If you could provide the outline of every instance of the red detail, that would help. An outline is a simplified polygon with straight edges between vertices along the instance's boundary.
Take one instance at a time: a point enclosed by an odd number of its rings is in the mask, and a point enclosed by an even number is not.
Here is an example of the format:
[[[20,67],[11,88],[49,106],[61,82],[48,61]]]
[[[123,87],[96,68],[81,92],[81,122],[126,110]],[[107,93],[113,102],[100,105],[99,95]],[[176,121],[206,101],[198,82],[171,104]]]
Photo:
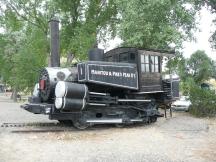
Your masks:
[[[44,90],[45,89],[45,85],[46,81],[44,80],[40,80],[39,84],[39,88],[40,90]]]

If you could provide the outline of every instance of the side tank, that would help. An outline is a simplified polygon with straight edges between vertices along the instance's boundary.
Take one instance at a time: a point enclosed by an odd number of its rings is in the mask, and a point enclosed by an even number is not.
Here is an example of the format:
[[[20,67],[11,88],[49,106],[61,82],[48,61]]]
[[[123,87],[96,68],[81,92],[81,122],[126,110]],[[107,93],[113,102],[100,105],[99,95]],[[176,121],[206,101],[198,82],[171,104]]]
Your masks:
[[[58,110],[59,109],[66,111],[80,111],[84,109],[86,105],[86,100],[88,92],[88,88],[85,84],[81,84],[73,83],[69,82],[59,81],[56,86],[55,91],[55,95],[56,97],[55,102],[55,106]]]

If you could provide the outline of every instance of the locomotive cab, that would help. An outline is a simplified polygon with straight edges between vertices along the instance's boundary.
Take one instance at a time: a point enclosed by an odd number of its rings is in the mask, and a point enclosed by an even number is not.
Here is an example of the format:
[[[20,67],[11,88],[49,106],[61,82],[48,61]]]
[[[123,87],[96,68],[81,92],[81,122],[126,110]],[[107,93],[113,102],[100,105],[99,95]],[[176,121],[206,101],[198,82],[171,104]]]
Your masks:
[[[139,93],[159,93],[164,92],[163,82],[162,77],[162,63],[163,57],[167,57],[169,58],[174,57],[174,53],[173,51],[169,51],[142,49],[124,47],[120,47],[107,52],[104,57],[104,61],[112,62],[116,62],[133,63],[137,65],[137,69],[139,77]]]

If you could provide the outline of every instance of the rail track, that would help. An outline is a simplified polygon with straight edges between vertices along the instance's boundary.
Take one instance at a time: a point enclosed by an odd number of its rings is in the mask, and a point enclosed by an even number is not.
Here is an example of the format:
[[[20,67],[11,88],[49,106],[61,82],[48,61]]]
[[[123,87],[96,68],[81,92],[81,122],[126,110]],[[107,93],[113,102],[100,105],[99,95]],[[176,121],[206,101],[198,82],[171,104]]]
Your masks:
[[[76,129],[72,126],[65,125],[61,123],[42,123],[37,122],[33,123],[4,123],[0,124],[0,128],[7,129],[4,131],[9,131],[11,133],[44,133],[53,132],[51,133],[59,132],[76,131]]]
[[[0,127],[5,128],[9,128],[13,127],[11,128],[16,127],[14,128],[18,127],[16,128],[31,127],[54,127],[58,126],[65,127],[70,127],[65,125],[64,125],[60,123],[42,123],[36,122],[34,123],[2,123],[0,126]]]
[[[58,132],[77,131],[84,131],[74,127],[72,124],[70,125],[57,122],[41,123],[43,122],[29,122],[27,123],[4,123],[0,124],[0,130],[1,128],[4,129],[6,131],[8,130],[9,132],[14,133],[39,133],[54,132]],[[86,130],[91,131],[96,131],[111,128],[122,128],[122,126],[120,127],[116,125],[104,124],[106,125],[95,125],[92,127],[90,127]],[[143,126],[143,124],[136,124],[134,125],[126,125],[123,127],[131,128]],[[146,126],[149,124],[144,124]],[[0,132],[1,134],[1,130]]]

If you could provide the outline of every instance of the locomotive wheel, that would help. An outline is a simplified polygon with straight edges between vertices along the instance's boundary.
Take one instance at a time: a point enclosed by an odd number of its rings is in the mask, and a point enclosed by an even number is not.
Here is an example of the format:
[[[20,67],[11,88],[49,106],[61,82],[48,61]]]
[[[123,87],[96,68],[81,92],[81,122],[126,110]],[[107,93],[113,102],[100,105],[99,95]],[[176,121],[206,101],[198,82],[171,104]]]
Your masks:
[[[68,126],[72,126],[73,122],[70,120],[58,120],[60,124],[62,124]]]
[[[90,124],[80,120],[75,121],[73,122],[73,126],[78,129],[83,130],[89,127],[90,125]]]
[[[152,116],[151,118],[150,116],[150,122],[153,123],[157,121],[157,117]]]
[[[126,127],[125,126],[125,124],[115,124],[115,127],[120,128]]]

